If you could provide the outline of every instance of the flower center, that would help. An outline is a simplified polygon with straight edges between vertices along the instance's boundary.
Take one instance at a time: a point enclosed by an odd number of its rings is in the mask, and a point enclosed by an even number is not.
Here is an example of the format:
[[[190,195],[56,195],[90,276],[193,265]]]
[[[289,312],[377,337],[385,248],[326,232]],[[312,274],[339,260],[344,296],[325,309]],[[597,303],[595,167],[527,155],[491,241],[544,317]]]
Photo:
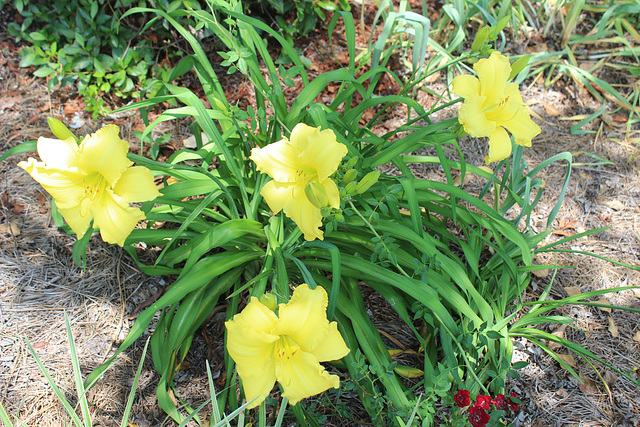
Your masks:
[[[83,178],[82,183],[85,192],[85,196],[92,201],[94,201],[106,187],[107,182],[101,174],[97,172],[92,172],[94,173],[87,174],[85,178]]]
[[[293,339],[286,335],[282,335],[276,343],[275,350],[275,354],[277,362],[282,363],[287,363],[300,349],[299,345]]]
[[[80,205],[80,215],[85,216],[88,214],[97,199],[99,199],[106,189],[108,184],[105,178],[99,172],[94,172],[86,175],[83,179],[81,185],[85,192],[85,196]]]
[[[488,106],[484,108],[485,113],[497,113],[504,108],[506,104],[509,99],[508,95],[507,97],[503,99],[499,102],[495,104],[491,105]]]
[[[296,182],[304,186],[310,181],[318,181],[317,170],[310,168],[308,169],[300,169],[296,170]]]

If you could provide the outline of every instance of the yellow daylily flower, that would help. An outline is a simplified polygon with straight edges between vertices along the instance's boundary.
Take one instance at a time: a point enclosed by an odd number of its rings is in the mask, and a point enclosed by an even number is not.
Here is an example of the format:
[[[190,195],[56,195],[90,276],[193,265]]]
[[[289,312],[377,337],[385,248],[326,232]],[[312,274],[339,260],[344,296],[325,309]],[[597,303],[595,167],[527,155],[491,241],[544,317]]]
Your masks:
[[[80,237],[86,233],[92,220],[94,228],[99,228],[104,241],[122,246],[126,238],[145,215],[139,208],[130,207],[129,203],[148,201],[160,196],[151,173],[146,167],[136,166],[126,157],[130,145],[119,137],[119,128],[115,125],[108,125],[87,137],[78,145],[73,137],[63,140],[40,137],[37,142],[37,151],[41,161],[31,158],[18,164],[32,176],[55,200],[59,211],[73,231]]]
[[[311,290],[307,284],[302,284],[295,289],[288,304],[279,304],[278,315],[254,296],[244,309],[225,324],[227,331],[227,350],[236,364],[238,373],[242,381],[245,397],[248,401],[255,398],[248,408],[257,407],[270,393],[277,380],[282,387],[283,391],[282,396],[287,398],[292,405],[305,398],[322,392],[330,388],[339,388],[339,377],[326,372],[320,362],[337,360],[347,355],[350,351],[338,330],[336,321],[329,323],[326,317],[328,299],[326,291],[321,287]]]
[[[495,50],[489,58],[483,59],[477,62],[474,67],[478,77],[467,75],[456,76],[452,83],[452,92],[465,99],[459,111],[459,122],[463,125],[466,132],[473,137],[489,137],[489,155],[485,157],[486,164],[507,158],[511,153],[511,141],[507,129],[513,136],[516,144],[529,147],[533,138],[541,132],[540,128],[533,122],[519,92],[517,84],[507,82],[511,72],[511,67],[507,58]]]
[[[342,159],[347,153],[347,148],[344,144],[337,142],[334,132],[330,129],[322,130],[300,123],[293,128],[289,141],[285,138],[262,148],[253,148],[250,158],[256,163],[258,170],[269,175],[273,180],[264,185],[260,193],[274,213],[282,211],[295,222],[303,233],[306,240],[323,239],[323,232],[318,228],[322,226],[322,218],[320,207],[316,206],[318,200],[325,200],[324,196],[310,201],[306,194],[305,189],[309,183],[320,183],[321,187],[314,184],[312,190],[316,195],[318,190],[325,190],[328,207],[340,208],[339,190],[335,182],[329,178],[337,169]]]

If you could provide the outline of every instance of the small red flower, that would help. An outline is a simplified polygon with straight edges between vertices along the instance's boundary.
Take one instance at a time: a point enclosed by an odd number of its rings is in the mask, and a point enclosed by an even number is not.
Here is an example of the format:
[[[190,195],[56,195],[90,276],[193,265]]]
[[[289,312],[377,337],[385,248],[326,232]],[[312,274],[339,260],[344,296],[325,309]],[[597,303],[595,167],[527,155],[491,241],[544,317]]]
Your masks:
[[[480,408],[484,410],[490,410],[490,406],[492,402],[492,400],[490,396],[482,395],[478,395],[476,401],[474,405],[475,407]]]
[[[515,412],[519,410],[519,400],[517,400],[517,396],[516,393],[511,393],[511,395],[509,399],[509,405],[511,409],[511,410]],[[515,400],[512,398],[516,398],[516,400]]]
[[[491,402],[495,405],[498,410],[502,410],[505,411],[508,409],[508,404],[506,399],[504,395],[502,394],[498,394],[495,399]]]
[[[469,409],[469,420],[473,427],[483,427],[490,421],[490,417],[485,410],[476,406],[474,406]]]
[[[461,389],[455,394],[454,399],[455,404],[461,408],[465,407],[469,405],[470,405],[470,391]]]

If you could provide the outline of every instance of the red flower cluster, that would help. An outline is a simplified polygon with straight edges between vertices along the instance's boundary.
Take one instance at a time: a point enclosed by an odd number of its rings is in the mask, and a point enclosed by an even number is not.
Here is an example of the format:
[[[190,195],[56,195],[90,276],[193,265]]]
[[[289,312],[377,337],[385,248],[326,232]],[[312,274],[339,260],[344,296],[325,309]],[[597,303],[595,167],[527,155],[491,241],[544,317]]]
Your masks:
[[[502,394],[498,394],[495,398],[485,395],[478,395],[474,404],[469,409],[469,420],[473,427],[484,427],[490,420],[490,415],[487,413],[491,408],[492,403],[497,410],[507,411],[509,407],[514,412],[519,411],[519,402],[515,393],[511,393],[507,398]],[[468,407],[471,403],[469,391],[460,389],[454,396],[454,403],[461,408]]]
[[[465,407],[469,405],[470,405],[470,391],[461,389],[455,394],[454,399],[455,404],[461,408]]]
[[[474,406],[469,409],[469,420],[473,427],[483,427],[489,422],[490,418],[489,414],[483,409],[477,406]]]

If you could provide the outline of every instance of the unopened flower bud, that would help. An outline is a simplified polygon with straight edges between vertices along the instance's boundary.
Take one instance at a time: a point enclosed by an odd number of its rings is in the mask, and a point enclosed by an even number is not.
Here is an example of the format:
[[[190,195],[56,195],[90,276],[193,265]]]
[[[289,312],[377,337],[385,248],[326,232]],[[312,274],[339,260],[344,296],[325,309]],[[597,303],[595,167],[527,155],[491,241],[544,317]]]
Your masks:
[[[270,309],[270,310],[275,311],[277,306],[275,296],[271,293],[266,293],[259,297],[259,301],[264,305]]]
[[[347,184],[353,181],[357,178],[357,171],[354,169],[349,169],[344,175],[342,179],[342,184]]]
[[[366,175],[363,178],[358,184],[355,189],[355,194],[361,194],[365,192],[373,185],[377,182],[381,174],[379,170],[374,171],[370,172]]]
[[[71,137],[77,142],[78,140],[76,136],[59,120],[52,117],[47,117],[48,124],[52,132],[58,139],[63,140],[69,139]]]
[[[355,181],[351,181],[353,182],[348,183],[345,188],[347,194],[352,195],[357,194],[355,193],[354,192],[356,187],[358,183]]]
[[[323,185],[316,181],[312,181],[307,183],[305,187],[305,194],[310,203],[312,203],[315,207],[320,209],[329,205],[328,196],[325,189]]]

